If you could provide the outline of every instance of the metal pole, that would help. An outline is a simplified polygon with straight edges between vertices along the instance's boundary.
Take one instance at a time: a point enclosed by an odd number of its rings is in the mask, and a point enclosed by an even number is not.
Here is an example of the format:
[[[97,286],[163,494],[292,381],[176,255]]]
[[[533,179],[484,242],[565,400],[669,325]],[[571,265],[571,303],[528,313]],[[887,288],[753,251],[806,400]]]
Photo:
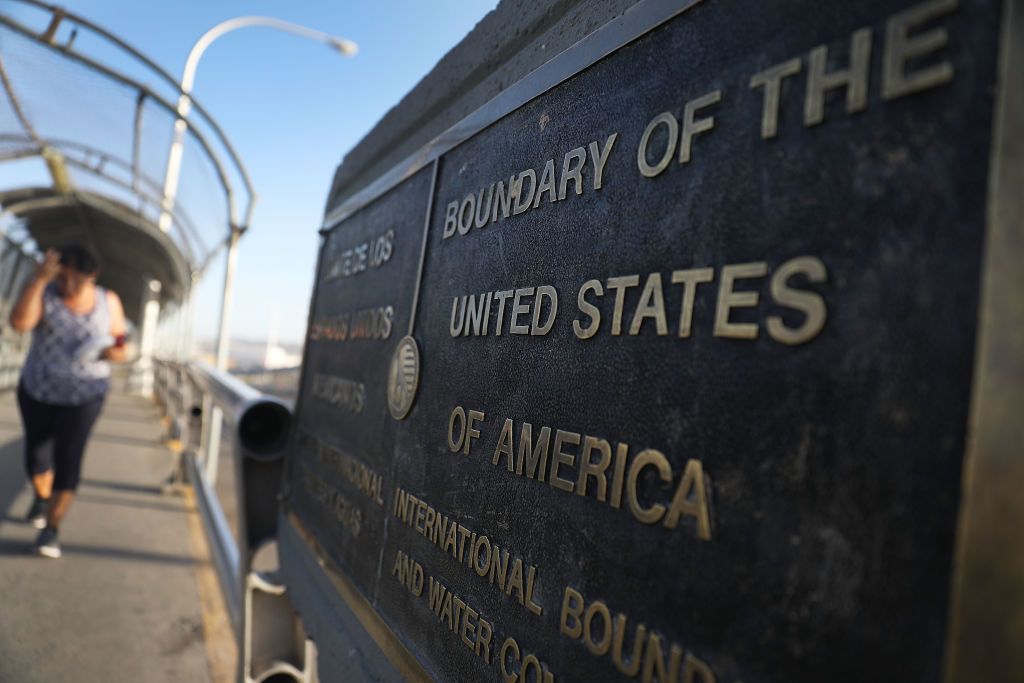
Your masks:
[[[184,362],[186,358],[185,351],[185,342],[187,331],[188,299],[190,295],[187,289],[182,298],[178,303],[174,316],[175,339],[174,339],[172,352],[168,353],[167,358],[169,359],[172,357],[179,362]]]
[[[194,335],[196,318],[196,307],[195,300],[198,281],[197,274],[192,272],[184,304],[185,308],[183,311],[184,323],[184,335],[179,348],[179,359],[183,362],[187,362],[192,356]]]
[[[159,321],[160,306],[159,295],[161,288],[161,284],[158,280],[146,277],[144,289],[145,293],[140,313],[141,323],[139,349],[139,357],[135,364],[136,389],[143,397],[148,398],[152,397],[153,385],[153,359],[157,337],[157,328]]]
[[[225,274],[216,353],[215,368],[226,372],[228,368],[230,341],[231,306],[233,298],[234,282],[238,256],[238,243],[242,233],[241,229],[233,227],[229,240],[225,270]],[[211,412],[206,453],[206,474],[211,483],[216,483],[222,427],[222,410],[214,406]]]
[[[233,298],[233,288],[238,256],[238,243],[243,231],[236,227],[232,227],[227,253],[224,284],[216,353],[216,368],[223,371],[227,370],[229,355],[229,346],[231,305]]]

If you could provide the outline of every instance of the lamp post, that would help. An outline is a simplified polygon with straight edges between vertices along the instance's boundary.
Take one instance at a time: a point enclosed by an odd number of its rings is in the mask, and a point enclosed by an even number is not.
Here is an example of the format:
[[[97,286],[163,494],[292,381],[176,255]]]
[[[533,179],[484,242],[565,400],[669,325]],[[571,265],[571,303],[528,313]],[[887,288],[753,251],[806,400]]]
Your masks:
[[[272,17],[260,16],[245,16],[229,19],[211,28],[198,39],[191,49],[186,61],[180,84],[181,93],[177,107],[177,116],[165,174],[161,215],[158,223],[161,230],[169,232],[180,177],[183,143],[192,102],[190,96],[199,60],[209,45],[218,38],[237,29],[254,26],[264,26],[321,42],[345,56],[354,56],[358,50],[357,44],[352,41]],[[218,336],[216,358],[216,368],[223,370],[227,368],[230,308],[238,240],[244,227],[232,225],[229,239],[224,291]]]
[[[237,29],[254,26],[262,26],[276,29],[323,43],[345,56],[354,56],[358,51],[358,45],[352,41],[272,17],[260,16],[243,16],[227,20],[211,28],[196,41],[187,58],[180,84],[181,93],[177,107],[177,117],[165,175],[162,212],[159,221],[160,228],[165,232],[169,230],[178,187],[184,135],[187,128],[187,118],[191,109],[191,92],[199,60],[209,45],[218,38]]]
[[[273,17],[259,16],[244,16],[226,20],[208,30],[194,44],[186,60],[180,84],[181,93],[177,105],[177,115],[165,174],[161,214],[158,224],[162,232],[168,232],[172,223],[172,212],[175,204],[181,168],[183,143],[192,102],[190,95],[200,58],[212,42],[225,34],[241,28],[259,26],[276,29],[323,43],[345,56],[354,56],[359,49],[355,42]],[[216,351],[216,367],[220,370],[227,370],[229,348],[230,312],[233,295],[233,283],[237,260],[237,245],[245,226],[231,225],[229,238]],[[203,441],[206,445],[206,469],[211,481],[215,482],[221,429],[221,415],[218,407],[209,413],[210,405],[204,405],[204,414],[209,414],[211,419],[203,421]],[[195,304],[191,302],[189,314],[194,316]]]

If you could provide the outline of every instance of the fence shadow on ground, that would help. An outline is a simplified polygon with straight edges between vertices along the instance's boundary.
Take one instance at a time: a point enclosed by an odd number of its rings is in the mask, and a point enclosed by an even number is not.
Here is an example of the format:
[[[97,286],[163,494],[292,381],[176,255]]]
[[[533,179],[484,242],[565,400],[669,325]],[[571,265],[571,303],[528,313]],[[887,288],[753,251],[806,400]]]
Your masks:
[[[14,501],[26,486],[27,482],[24,472],[24,466],[23,439],[19,436],[0,444],[0,510],[3,514],[0,525],[7,522],[8,518],[18,519],[17,511],[12,511],[11,507]]]

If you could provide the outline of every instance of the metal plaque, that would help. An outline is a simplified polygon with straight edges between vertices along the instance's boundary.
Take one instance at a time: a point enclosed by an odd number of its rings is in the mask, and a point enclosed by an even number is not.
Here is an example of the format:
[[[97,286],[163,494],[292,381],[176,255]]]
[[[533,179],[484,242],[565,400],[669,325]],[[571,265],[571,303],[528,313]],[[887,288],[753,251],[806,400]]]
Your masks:
[[[1002,4],[980,0],[876,0],[850,3],[646,3],[555,60],[473,117],[452,136],[332,214],[321,252],[286,488],[287,523],[334,583],[322,593],[344,606],[401,677],[438,680],[575,681],[631,680],[700,683],[939,681],[948,663],[955,553],[980,313],[1000,44]],[[323,656],[342,627],[322,618],[312,631]],[[302,585],[292,589],[299,612],[325,609]]]

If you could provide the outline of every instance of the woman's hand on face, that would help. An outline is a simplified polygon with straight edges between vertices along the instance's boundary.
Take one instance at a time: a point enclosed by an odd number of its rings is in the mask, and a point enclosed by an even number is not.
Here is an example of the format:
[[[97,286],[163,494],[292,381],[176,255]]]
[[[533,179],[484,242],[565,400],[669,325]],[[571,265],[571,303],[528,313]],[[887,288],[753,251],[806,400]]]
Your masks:
[[[61,268],[60,259],[60,253],[54,249],[48,249],[45,254],[43,261],[38,265],[36,277],[47,282],[53,281],[59,273]]]

